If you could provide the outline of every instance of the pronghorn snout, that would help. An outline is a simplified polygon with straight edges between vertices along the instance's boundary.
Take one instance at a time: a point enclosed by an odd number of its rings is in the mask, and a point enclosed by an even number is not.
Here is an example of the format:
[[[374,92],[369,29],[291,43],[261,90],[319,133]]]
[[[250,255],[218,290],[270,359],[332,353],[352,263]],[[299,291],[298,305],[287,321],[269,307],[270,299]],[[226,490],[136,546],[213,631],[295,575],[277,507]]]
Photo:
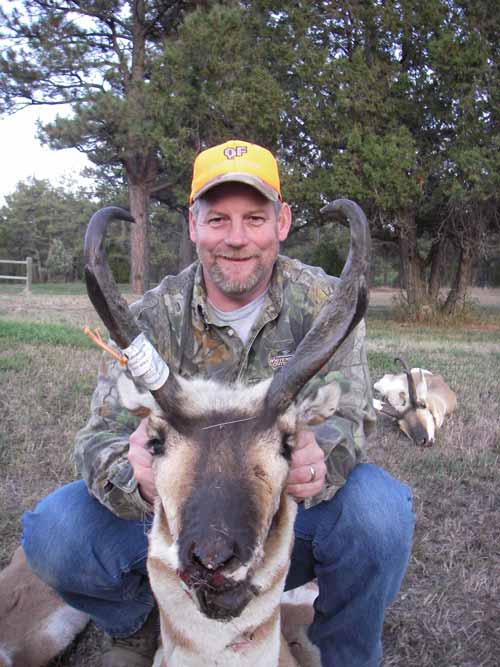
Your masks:
[[[419,446],[427,446],[428,442],[427,434],[423,434],[420,436],[416,436],[416,444]]]
[[[232,539],[219,538],[215,540],[206,539],[193,545],[191,551],[191,562],[196,565],[200,565],[210,571],[214,571],[226,568],[236,563],[237,557],[240,550],[236,542]]]

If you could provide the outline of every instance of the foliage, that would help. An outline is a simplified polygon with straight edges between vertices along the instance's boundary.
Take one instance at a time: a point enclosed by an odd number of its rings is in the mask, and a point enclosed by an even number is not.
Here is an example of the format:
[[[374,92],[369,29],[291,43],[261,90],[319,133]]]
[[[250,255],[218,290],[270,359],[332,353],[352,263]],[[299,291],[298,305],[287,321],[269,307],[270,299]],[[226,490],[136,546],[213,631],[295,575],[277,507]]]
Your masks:
[[[73,262],[73,258],[71,254],[64,246],[63,242],[58,238],[54,238],[49,247],[47,259],[47,270],[49,279],[53,280],[62,279],[67,280],[72,277]]]
[[[256,20],[251,11],[246,11],[234,2],[228,5],[216,4],[208,9],[200,8],[188,15],[179,29],[176,42],[167,42],[162,56],[156,61],[152,76],[152,84],[159,104],[158,143],[161,150],[164,170],[163,181],[155,193],[174,209],[185,210],[188,201],[192,163],[196,154],[204,148],[236,137],[259,143],[273,150],[277,149],[281,125],[280,114],[285,104],[284,93],[276,81],[266,61],[265,49],[260,44]]]
[[[52,267],[58,276],[70,273],[71,277],[82,276],[83,265],[82,248],[85,227],[95,206],[92,202],[87,191],[82,189],[72,189],[62,186],[53,187],[48,181],[32,178],[19,183],[15,191],[6,197],[6,203],[0,210],[0,234],[3,239],[4,249],[10,259],[23,259],[27,256],[33,256],[39,277],[47,277],[50,250],[52,247]]]

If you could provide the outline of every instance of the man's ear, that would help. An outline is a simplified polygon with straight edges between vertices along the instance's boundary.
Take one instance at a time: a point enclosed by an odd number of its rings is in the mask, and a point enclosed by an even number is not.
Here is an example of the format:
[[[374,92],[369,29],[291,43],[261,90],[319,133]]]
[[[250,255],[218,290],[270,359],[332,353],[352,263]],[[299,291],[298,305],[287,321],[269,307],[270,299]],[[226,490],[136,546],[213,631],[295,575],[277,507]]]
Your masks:
[[[311,426],[320,424],[330,417],[336,412],[341,396],[341,388],[338,382],[333,381],[321,387],[315,394],[304,399],[297,407],[298,411],[297,422],[300,426],[307,425]]]
[[[190,207],[189,212],[189,232],[190,240],[194,243],[198,242],[197,241],[197,237],[196,220],[192,212],[192,210]]]
[[[285,201],[281,207],[280,212],[278,216],[278,238],[280,242],[284,241],[287,237],[289,233],[291,227],[292,219],[291,211],[289,206]]]

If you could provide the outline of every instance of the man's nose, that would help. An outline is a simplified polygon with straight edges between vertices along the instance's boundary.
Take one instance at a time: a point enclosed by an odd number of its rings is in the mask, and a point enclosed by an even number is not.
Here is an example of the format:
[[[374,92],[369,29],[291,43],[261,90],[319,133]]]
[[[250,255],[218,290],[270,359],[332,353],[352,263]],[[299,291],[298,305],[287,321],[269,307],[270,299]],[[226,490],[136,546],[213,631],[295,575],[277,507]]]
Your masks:
[[[229,226],[227,232],[225,240],[226,245],[234,247],[242,247],[248,243],[248,239],[246,227],[243,220],[233,220]]]

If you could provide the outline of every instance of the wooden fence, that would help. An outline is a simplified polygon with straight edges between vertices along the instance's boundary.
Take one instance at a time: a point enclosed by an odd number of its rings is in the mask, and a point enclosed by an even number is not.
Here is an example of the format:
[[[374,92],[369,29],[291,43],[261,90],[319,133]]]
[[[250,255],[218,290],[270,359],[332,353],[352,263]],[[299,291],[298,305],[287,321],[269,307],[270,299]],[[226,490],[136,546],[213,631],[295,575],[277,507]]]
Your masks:
[[[23,281],[26,283],[25,290],[26,293],[31,293],[32,282],[33,272],[33,262],[31,257],[27,257],[25,261],[15,260],[4,260],[0,259],[0,264],[25,265],[26,267],[26,276],[18,276],[0,275],[0,279],[18,281]]]

